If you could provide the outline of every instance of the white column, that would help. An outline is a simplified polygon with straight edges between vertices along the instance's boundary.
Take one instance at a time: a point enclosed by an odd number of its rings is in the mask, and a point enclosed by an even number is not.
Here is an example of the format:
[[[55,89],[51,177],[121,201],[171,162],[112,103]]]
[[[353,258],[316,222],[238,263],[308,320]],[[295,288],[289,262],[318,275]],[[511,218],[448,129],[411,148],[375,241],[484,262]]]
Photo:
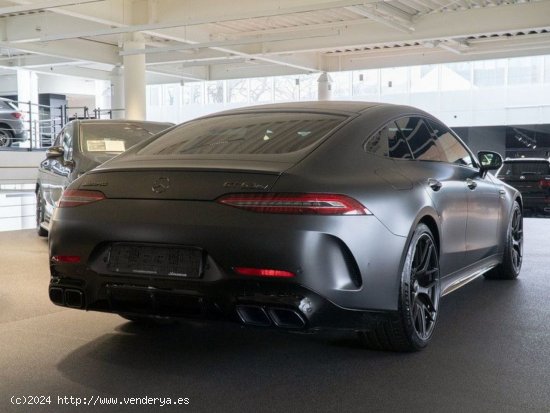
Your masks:
[[[124,84],[123,71],[120,66],[116,66],[111,72],[110,78],[111,84],[111,99],[110,106],[112,110],[112,119],[120,119],[125,117],[124,108],[125,110],[124,99]]]
[[[124,90],[125,118],[136,120],[146,120],[146,88],[145,65],[145,54],[138,54],[136,55],[127,55],[123,56],[124,75]],[[130,40],[124,41],[124,50],[128,50],[143,49],[145,44],[142,35],[135,33]]]
[[[24,114],[27,132],[32,140],[32,147],[36,147],[40,146],[40,130],[38,101],[38,77],[36,73],[25,69],[17,69],[17,87],[18,99],[21,103],[18,104],[19,108]],[[32,104],[29,106],[28,101]]]
[[[332,90],[331,91],[332,82],[331,78],[325,71],[318,77],[318,100],[321,101],[327,100],[331,100]]]

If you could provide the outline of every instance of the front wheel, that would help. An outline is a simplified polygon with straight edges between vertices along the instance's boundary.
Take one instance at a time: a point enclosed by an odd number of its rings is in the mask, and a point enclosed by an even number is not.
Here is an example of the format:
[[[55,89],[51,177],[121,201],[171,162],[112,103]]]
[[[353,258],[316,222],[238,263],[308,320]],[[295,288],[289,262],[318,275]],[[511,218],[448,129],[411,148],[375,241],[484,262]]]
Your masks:
[[[519,275],[521,269],[523,257],[523,216],[521,208],[517,201],[515,201],[510,215],[507,229],[503,260],[501,264],[485,274],[485,277],[491,279],[507,279],[509,280],[516,279]]]
[[[374,329],[359,333],[359,337],[365,346],[371,349],[397,351],[418,351],[427,346],[433,334],[437,320],[440,298],[440,273],[437,247],[430,229],[424,224],[419,224],[414,233],[409,245],[401,274],[401,278],[398,307],[397,313],[380,322]]]

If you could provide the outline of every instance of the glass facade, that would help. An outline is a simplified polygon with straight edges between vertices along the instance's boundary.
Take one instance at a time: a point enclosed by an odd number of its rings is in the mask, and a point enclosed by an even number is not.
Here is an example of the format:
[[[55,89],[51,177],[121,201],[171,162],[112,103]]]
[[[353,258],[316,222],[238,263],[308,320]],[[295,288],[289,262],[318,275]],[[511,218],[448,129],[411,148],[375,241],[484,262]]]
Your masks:
[[[550,117],[550,55],[492,60],[348,71],[330,73],[331,99],[336,100],[363,100],[410,104],[424,109],[438,116],[452,126],[548,123],[538,120]],[[309,74],[196,82],[187,82],[183,84],[151,85],[147,87],[149,119],[178,122],[228,107],[233,107],[278,102],[317,100],[319,73]]]

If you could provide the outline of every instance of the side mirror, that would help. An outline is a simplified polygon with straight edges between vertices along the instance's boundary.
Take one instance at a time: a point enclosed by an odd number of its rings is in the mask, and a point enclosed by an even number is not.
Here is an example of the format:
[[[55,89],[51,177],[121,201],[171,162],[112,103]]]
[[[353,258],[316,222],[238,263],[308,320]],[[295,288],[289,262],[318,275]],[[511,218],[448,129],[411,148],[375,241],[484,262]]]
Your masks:
[[[64,150],[62,147],[58,146],[52,146],[46,150],[46,158],[48,159],[52,159],[59,158],[64,156]]]
[[[478,151],[478,158],[480,165],[480,172],[483,177],[487,172],[487,171],[499,169],[502,165],[503,161],[502,156],[498,153],[490,151]]]

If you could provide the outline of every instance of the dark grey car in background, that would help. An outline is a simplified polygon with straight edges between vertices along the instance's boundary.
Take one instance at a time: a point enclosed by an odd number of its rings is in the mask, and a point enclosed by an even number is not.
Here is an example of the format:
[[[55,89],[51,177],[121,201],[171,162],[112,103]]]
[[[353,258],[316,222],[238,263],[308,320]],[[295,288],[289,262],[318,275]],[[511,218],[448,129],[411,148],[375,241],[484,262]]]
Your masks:
[[[44,236],[48,233],[50,219],[63,191],[70,183],[83,174],[128,149],[138,143],[151,137],[161,131],[174,125],[172,123],[139,121],[117,120],[74,120],[65,125],[56,138],[53,146],[46,150],[46,158],[41,163],[39,167],[36,189],[36,207],[37,231],[39,235]]]
[[[550,159],[544,158],[517,158],[515,159],[506,159],[496,175],[501,180],[512,186],[521,192],[525,210],[532,214],[550,215]]]
[[[331,329],[357,331],[366,347],[402,351],[425,348],[432,337],[439,313],[440,298],[481,275],[492,278],[513,279],[519,275],[522,259],[522,200],[519,192],[487,173],[501,166],[502,158],[495,152],[480,152],[477,159],[452,131],[432,116],[413,107],[361,102],[305,102],[238,109],[187,122],[137,146],[73,182],[64,193],[53,218],[49,240],[51,277],[49,295],[54,304],[80,309],[112,312],[137,322],[180,317],[228,318],[249,325],[304,331]]]

